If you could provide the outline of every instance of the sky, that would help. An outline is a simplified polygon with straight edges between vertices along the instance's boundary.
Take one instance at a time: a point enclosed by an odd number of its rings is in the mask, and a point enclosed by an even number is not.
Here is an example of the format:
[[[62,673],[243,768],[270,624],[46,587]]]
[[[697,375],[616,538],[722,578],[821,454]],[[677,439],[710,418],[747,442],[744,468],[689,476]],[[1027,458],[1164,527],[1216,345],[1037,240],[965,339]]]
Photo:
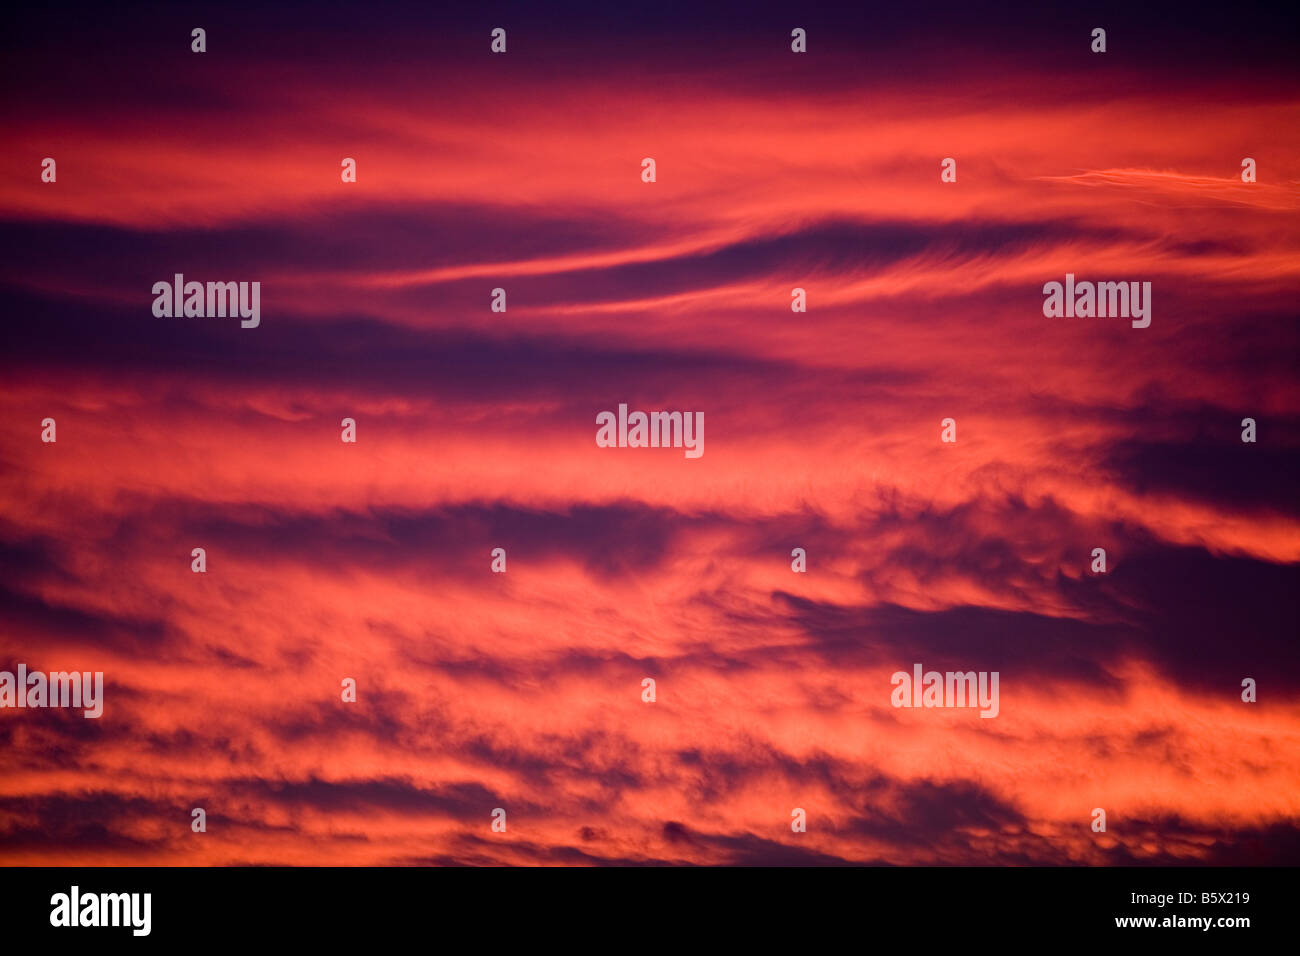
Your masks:
[[[0,709],[0,863],[8,865],[1159,865],[1300,864],[1300,324],[1300,88],[1294,27],[1267,6],[973,5],[642,4],[284,5],[271,12],[240,3],[19,11],[1,44],[0,669],[103,671],[104,716],[67,709]],[[999,673],[1000,712],[892,706],[891,674],[924,669]],[[596,415],[619,408],[703,412],[705,449],[597,447]],[[1151,321],[1044,316],[1044,283],[1086,280],[1151,282]],[[260,281],[261,321],[154,315],[153,283]],[[489,51],[494,27],[507,30],[506,54]]]

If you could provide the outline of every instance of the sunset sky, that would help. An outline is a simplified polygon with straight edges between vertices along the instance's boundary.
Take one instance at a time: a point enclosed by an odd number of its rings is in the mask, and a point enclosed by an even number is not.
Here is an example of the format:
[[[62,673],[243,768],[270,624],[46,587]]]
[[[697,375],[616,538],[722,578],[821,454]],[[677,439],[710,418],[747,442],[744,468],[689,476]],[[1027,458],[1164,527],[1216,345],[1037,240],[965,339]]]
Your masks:
[[[251,3],[18,10],[1,40],[0,669],[104,671],[105,712],[0,709],[0,864],[1300,864],[1300,87],[1295,28],[1263,7],[1086,5],[640,4],[311,4],[266,11]],[[1152,283],[1152,322],[1043,316],[1043,284],[1065,277]],[[928,669],[1000,672],[1000,712],[891,707],[891,673]],[[629,408],[704,412],[704,451],[596,447],[596,414]],[[153,283],[186,280],[261,282],[261,320],[154,317]],[[507,30],[507,54],[489,52],[492,28]],[[1090,52],[1092,28],[1107,29],[1107,53]],[[791,52],[792,28],[806,28],[808,53]],[[944,157],[957,159],[957,182],[939,181]],[[807,313],[791,312],[792,288],[807,290]],[[207,52],[190,52],[192,28],[206,29]],[[342,158],[356,158],[357,182],[341,182]]]

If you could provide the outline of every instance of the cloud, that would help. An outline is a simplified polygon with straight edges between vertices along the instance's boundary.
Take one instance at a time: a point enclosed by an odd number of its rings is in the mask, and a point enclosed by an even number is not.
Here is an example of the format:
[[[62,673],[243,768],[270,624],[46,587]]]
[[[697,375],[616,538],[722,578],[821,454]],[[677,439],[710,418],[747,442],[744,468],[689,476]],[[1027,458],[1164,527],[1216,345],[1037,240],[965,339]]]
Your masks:
[[[10,148],[0,160],[0,280],[9,316],[0,353],[0,664],[104,670],[105,716],[25,709],[0,715],[0,859],[7,863],[267,865],[1071,865],[1294,862],[1300,806],[1297,459],[1294,184],[1299,176],[1290,36],[1263,10],[1227,22],[1211,7],[1111,11],[1106,57],[1089,53],[1087,24],[1042,5],[931,8],[924,31],[905,8],[804,10],[810,53],[789,53],[790,11],[760,4],[700,9],[684,29],[677,8],[500,8],[511,51],[497,58],[474,11],[395,3],[356,18],[344,7],[222,8],[208,22],[210,54],[188,53],[190,23],[164,12],[82,10],[58,23],[20,10],[0,70],[30,93],[0,106]],[[1065,274],[1153,283],[1153,325],[1043,317],[1042,285]],[[619,405],[704,412],[706,452],[597,448],[594,416]],[[152,283],[173,276],[263,283],[262,324],[152,316]],[[925,668],[1000,671],[1001,713],[890,706],[891,672]],[[1260,160],[1260,182],[1240,183],[1237,149]],[[35,176],[45,155],[58,157],[57,184]],[[939,182],[940,159],[958,159],[958,182]],[[358,159],[358,182],[339,181],[342,156]],[[188,830],[193,806],[208,810],[208,833]],[[1095,806],[1111,816],[1106,835],[1087,828]],[[1241,418],[1258,420],[1258,442],[1240,442]],[[658,159],[658,182],[639,181],[645,155]],[[358,443],[339,441],[343,417],[358,421]],[[790,831],[792,808],[808,810],[808,832]],[[938,440],[944,418],[958,421],[958,443]],[[494,547],[507,549],[508,573],[489,570]],[[1093,548],[1107,549],[1107,574],[1089,570]],[[808,312],[789,310],[794,286],[808,291]],[[1258,680],[1258,703],[1239,699],[1245,676]],[[489,829],[494,807],[509,812],[507,833]],[[495,287],[508,290],[506,313],[487,307]],[[190,571],[192,548],[206,548],[207,572]],[[39,440],[44,418],[57,419],[58,442]]]

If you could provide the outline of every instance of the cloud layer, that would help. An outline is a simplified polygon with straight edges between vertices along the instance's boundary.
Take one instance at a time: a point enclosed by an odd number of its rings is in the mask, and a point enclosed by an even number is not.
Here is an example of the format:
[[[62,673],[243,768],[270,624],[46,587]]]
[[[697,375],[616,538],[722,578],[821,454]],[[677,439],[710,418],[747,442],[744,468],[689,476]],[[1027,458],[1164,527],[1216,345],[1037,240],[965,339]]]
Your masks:
[[[786,9],[719,8],[687,19],[575,5],[556,17],[383,5],[355,24],[345,9],[205,13],[209,53],[188,52],[196,14],[139,10],[54,25],[29,17],[5,44],[6,81],[46,78],[0,108],[9,148],[0,160],[0,281],[7,306],[0,362],[0,668],[104,670],[104,718],[57,710],[0,711],[0,860],[7,864],[1252,864],[1300,862],[1300,406],[1298,81],[1281,26],[1244,15],[1205,37],[1204,13],[1107,15],[1110,53],[1088,53],[1089,20],[1038,5],[1000,14],[942,9],[922,28],[911,15],[830,9],[796,25]],[[619,406],[705,412],[705,454],[595,447],[595,414]],[[1153,283],[1153,322],[1044,318],[1041,287],[1066,275]],[[195,280],[262,282],[262,323],[153,317],[151,286],[180,272]],[[891,673],[926,668],[1001,672],[1001,713],[891,707]],[[508,27],[509,54],[488,54],[490,28]],[[788,52],[793,25],[809,29],[809,54]],[[39,182],[42,157],[58,159],[58,183]],[[958,182],[939,182],[942,158],[957,158]],[[357,183],[339,181],[343,156],[357,158]],[[1259,182],[1240,182],[1242,158],[1258,161]],[[357,444],[339,441],[344,416],[357,420]],[[945,417],[958,421],[957,444],[939,442]],[[656,158],[658,182],[640,182],[643,157]],[[1095,547],[1108,552],[1108,574],[1089,571]],[[808,573],[791,572],[791,549],[807,550]],[[190,832],[193,807],[207,810],[207,833]],[[1258,703],[1240,701],[1244,677],[1258,681]],[[508,573],[488,570],[496,547],[507,549]],[[792,288],[807,290],[808,312],[790,311]],[[1244,417],[1258,420],[1258,442],[1240,441]],[[190,572],[194,547],[207,549],[207,573]],[[39,441],[45,417],[57,420],[57,444]],[[358,681],[357,703],[340,700],[342,678]],[[791,832],[792,809],[807,810],[808,832]],[[507,289],[508,311],[489,311],[495,287]]]

